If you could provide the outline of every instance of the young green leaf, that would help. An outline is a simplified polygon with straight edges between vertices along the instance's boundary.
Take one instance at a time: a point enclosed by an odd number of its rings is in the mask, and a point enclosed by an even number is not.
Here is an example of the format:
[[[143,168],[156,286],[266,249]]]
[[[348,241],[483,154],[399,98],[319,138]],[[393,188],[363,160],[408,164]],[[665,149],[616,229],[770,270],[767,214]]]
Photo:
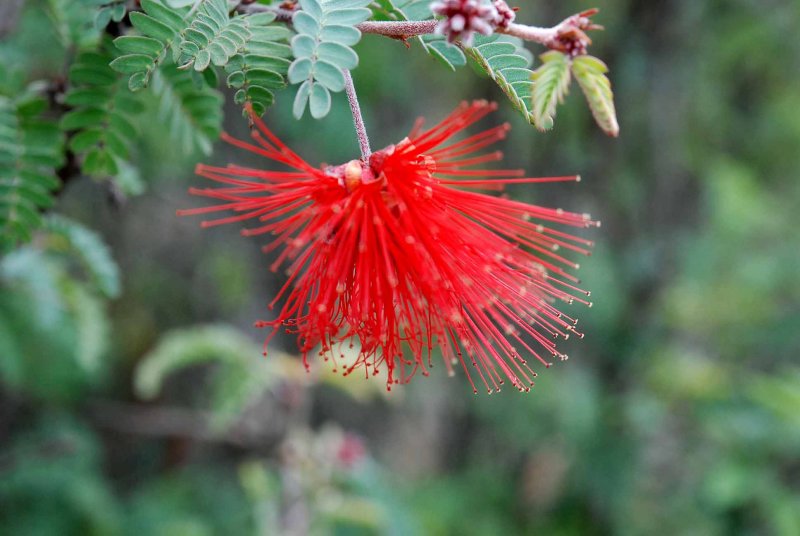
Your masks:
[[[572,71],[584,94],[597,124],[609,135],[615,137],[619,136],[619,129],[610,81],[606,75],[608,68],[601,60],[591,56],[579,56],[572,61]]]
[[[159,0],[141,0],[143,12],[134,11],[129,15],[132,26],[142,34],[142,36],[122,36],[115,39],[115,44],[122,54],[111,63],[111,68],[123,74],[129,75],[128,86],[131,91],[141,90],[148,85],[153,73],[159,65],[163,63],[170,48],[180,40],[182,32],[186,30],[184,20],[186,9],[180,9],[167,6]]]
[[[553,128],[557,105],[563,102],[563,98],[567,95],[570,83],[570,59],[564,54],[557,51],[550,51],[541,55],[542,65],[531,75],[534,82],[532,98],[533,117],[535,126],[540,130],[549,130]]]

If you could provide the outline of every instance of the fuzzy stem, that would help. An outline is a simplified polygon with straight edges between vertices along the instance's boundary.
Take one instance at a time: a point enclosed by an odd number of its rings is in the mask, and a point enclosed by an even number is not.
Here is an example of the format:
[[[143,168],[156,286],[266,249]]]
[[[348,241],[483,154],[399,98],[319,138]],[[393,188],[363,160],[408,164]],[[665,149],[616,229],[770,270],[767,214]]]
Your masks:
[[[566,25],[566,21],[550,28],[546,28],[510,23],[506,29],[497,29],[496,32],[503,33],[521,38],[521,39],[547,45],[558,36],[560,29]]]
[[[426,20],[422,21],[365,21],[355,26],[363,33],[382,35],[388,37],[401,38],[429,34],[433,33],[438,23],[436,20]]]
[[[432,19],[420,21],[368,21],[355,25],[363,33],[380,35],[400,39],[429,34],[433,34],[439,21]],[[569,17],[557,25],[547,28],[514,23],[510,23],[507,28],[498,28],[494,31],[518,37],[524,40],[550,46],[558,36],[560,31],[576,26],[576,17],[593,14],[594,9],[580,14]],[[256,4],[240,4],[236,10],[245,13],[252,13],[266,11],[274,12],[277,16],[277,20],[287,22],[291,21],[294,10]]]
[[[361,23],[356,26],[362,33],[382,35],[387,37],[404,38],[434,33],[438,20],[426,20],[424,21],[369,21]],[[524,40],[545,44],[549,43],[557,36],[559,31],[567,21],[565,21],[554,27],[544,28],[512,23],[505,29],[498,28],[494,31],[518,37]]]
[[[344,70],[345,82],[345,89],[353,118],[355,128],[357,135],[362,158],[363,161],[368,162],[371,152],[368,137],[361,112],[353,81],[349,70]]]

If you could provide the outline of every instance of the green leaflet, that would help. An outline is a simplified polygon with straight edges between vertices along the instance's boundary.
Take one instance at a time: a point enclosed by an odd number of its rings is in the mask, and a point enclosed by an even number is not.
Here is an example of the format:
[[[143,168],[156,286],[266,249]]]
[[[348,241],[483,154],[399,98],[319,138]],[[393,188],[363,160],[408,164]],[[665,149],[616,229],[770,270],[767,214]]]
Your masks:
[[[419,38],[426,51],[441,63],[455,72],[456,67],[464,66],[466,63],[466,57],[459,47],[448,42],[443,36],[433,35],[426,35]]]
[[[609,135],[615,137],[619,135],[619,129],[610,81],[606,75],[608,68],[601,60],[591,56],[579,56],[572,61],[572,71],[584,94],[597,124]]]
[[[475,36],[474,40],[475,46],[466,49],[467,54],[481,70],[493,79],[510,100],[512,104],[530,123],[534,123],[534,117],[531,104],[531,98],[533,87],[531,80],[533,73],[528,67],[530,62],[520,40],[505,36],[501,38],[494,36]]]
[[[54,172],[63,162],[63,136],[56,123],[39,117],[46,107],[44,100],[23,95],[14,101],[0,95],[0,252],[8,251],[19,243],[30,241],[33,231],[41,225],[40,210],[53,204],[52,192],[61,185]]]
[[[219,92],[204,85],[197,87],[190,72],[181,70],[174,65],[165,65],[154,72],[152,89],[159,98],[158,116],[164,127],[168,129],[177,146],[186,154],[198,149],[206,154],[210,154],[213,142],[219,136],[222,120],[222,96]]]
[[[120,294],[120,280],[119,269],[111,254],[110,250],[97,233],[90,229],[68,218],[58,215],[49,215],[44,221],[44,228],[47,232],[48,246],[51,251],[64,253],[68,254],[78,262],[87,275],[94,288],[110,299],[116,297]]]
[[[252,37],[245,17],[239,17],[229,18],[227,0],[206,0],[188,28],[183,33],[183,39],[180,45],[180,56],[177,63],[183,68],[193,68],[198,71],[203,71],[211,64],[218,66],[223,66],[228,63],[231,57],[243,50],[245,43]]]
[[[257,115],[262,115],[274,100],[274,90],[285,86],[285,77],[290,63],[291,49],[285,42],[292,33],[283,25],[271,25],[275,17],[273,13],[260,13],[244,17],[240,16],[230,17],[226,0],[201,0],[192,17],[187,17],[186,2],[169,2],[165,4],[160,0],[142,0],[143,13],[130,13],[133,26],[143,34],[119,37],[115,43],[121,54],[111,64],[113,69],[129,76],[128,86],[135,91],[147,86],[160,67],[173,62],[183,69],[201,73],[193,77],[199,92],[203,92],[205,86],[216,86],[217,75],[212,66],[224,67],[228,74],[227,85],[237,90],[233,99],[239,104],[248,104]],[[202,133],[194,136],[176,120],[173,124],[184,148],[191,146],[203,147],[204,152],[210,150],[210,144]],[[182,115],[188,119],[192,114],[176,113],[173,118]],[[101,157],[97,165],[108,163]],[[219,114],[215,112],[210,115],[212,120]],[[167,53],[171,50],[171,61]]]
[[[308,105],[312,117],[319,119],[328,114],[331,104],[331,92],[338,92],[344,90],[344,77],[342,71],[354,69],[358,63],[358,56],[351,47],[357,43],[360,38],[360,32],[354,26],[369,18],[372,12],[365,7],[370,4],[370,0],[300,0],[301,9],[293,15],[293,25],[298,34],[291,40],[291,48],[295,58],[287,72],[288,81],[293,84],[301,84],[294,101],[293,112],[297,118],[301,117]]]
[[[113,46],[109,45],[109,51],[93,52],[84,52],[77,57],[70,71],[70,88],[65,97],[65,103],[74,108],[61,119],[61,129],[67,131],[76,131],[70,140],[70,149],[82,158],[81,169],[87,175],[98,178],[115,176],[119,173],[120,163],[129,159],[129,153],[137,132],[132,119],[145,108],[136,96],[125,86],[109,64],[114,56]],[[151,45],[147,39],[141,37],[125,45],[139,49]],[[118,59],[145,57],[133,54]]]
[[[256,115],[262,115],[273,102],[275,90],[285,87],[286,83],[285,78],[290,65],[291,49],[285,42],[292,33],[283,26],[270,24],[276,18],[268,12],[247,18],[250,34],[250,38],[239,53],[231,57],[229,62],[225,65],[225,70],[228,74],[226,82],[228,86],[237,90],[233,98],[237,104],[248,105]]]
[[[141,5],[144,12],[131,12],[130,19],[132,24],[143,36],[120,36],[113,42],[123,54],[110,63],[111,68],[128,76],[128,87],[133,91],[138,91],[148,85],[158,65],[162,64],[171,48],[176,46],[182,33],[187,29],[183,20],[187,9],[173,9],[157,0],[141,0]]]
[[[570,61],[566,55],[557,51],[550,51],[541,55],[542,65],[532,74],[533,84],[532,104],[534,123],[539,130],[549,130],[553,128],[557,105],[561,103],[568,92],[571,80],[570,73]]]

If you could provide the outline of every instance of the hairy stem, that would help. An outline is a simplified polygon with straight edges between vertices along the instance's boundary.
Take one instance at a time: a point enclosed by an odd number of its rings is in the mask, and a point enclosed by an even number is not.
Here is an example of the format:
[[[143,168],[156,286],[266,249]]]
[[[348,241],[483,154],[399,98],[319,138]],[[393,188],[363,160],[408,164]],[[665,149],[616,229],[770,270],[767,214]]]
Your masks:
[[[433,19],[420,21],[367,21],[355,26],[363,33],[380,35],[400,39],[434,33],[438,21]],[[592,15],[592,11],[569,17],[557,25],[547,28],[514,23],[509,24],[507,28],[498,28],[494,31],[518,37],[524,40],[539,43],[548,46],[555,41],[560,32],[576,26],[578,18],[586,14]],[[251,13],[265,11],[275,12],[278,20],[285,22],[291,21],[293,10],[272,7],[259,4],[240,4],[237,10],[244,13]]]
[[[561,28],[565,26],[565,21],[551,28],[546,28],[510,23],[506,29],[497,29],[498,32],[518,37],[526,41],[531,41],[547,45],[557,37]]]
[[[362,33],[374,34],[397,38],[404,38],[434,33],[438,20],[426,20],[424,21],[369,21],[361,23],[356,26]],[[566,26],[567,20],[554,27],[550,28],[544,28],[512,23],[505,29],[497,28],[496,32],[515,36],[527,41],[548,44],[557,36],[562,27]]]
[[[400,38],[429,34],[433,33],[438,23],[436,20],[426,20],[422,21],[368,21],[360,23],[356,27],[363,33],[381,35],[389,37]]]
[[[362,158],[366,163],[371,153],[369,142],[360,107],[356,93],[354,84],[349,70],[344,70],[345,82],[345,89],[352,114],[355,128],[357,135]]]

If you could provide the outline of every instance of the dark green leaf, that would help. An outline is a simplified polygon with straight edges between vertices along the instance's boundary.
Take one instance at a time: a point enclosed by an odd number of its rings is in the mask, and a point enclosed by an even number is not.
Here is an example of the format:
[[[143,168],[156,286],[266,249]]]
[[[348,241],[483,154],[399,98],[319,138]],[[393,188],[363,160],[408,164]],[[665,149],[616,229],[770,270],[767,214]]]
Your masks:
[[[155,39],[142,36],[121,36],[114,40],[114,44],[121,52],[131,54],[145,54],[154,58],[160,54],[163,49],[162,43]]]
[[[163,23],[147,15],[139,12],[132,12],[130,16],[131,21],[134,26],[148,36],[156,39],[162,42],[170,42],[176,35],[175,30]]]
[[[152,58],[148,56],[140,54],[129,54],[127,55],[121,56],[113,60],[109,65],[116,71],[125,74],[132,74],[141,71],[149,70],[153,63]]]

